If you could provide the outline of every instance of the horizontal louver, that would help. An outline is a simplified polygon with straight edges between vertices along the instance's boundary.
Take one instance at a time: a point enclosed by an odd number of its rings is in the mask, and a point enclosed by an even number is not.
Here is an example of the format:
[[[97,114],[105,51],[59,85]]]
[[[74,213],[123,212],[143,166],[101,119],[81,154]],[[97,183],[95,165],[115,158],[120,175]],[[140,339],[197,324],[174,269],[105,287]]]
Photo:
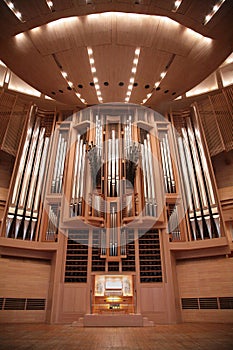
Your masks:
[[[233,297],[220,297],[219,299],[220,309],[233,309]]]
[[[45,310],[45,299],[27,299],[26,308],[26,310]]]
[[[200,309],[218,309],[218,307],[217,298],[201,298],[199,299],[200,305]]]
[[[181,298],[181,305],[183,310],[188,309],[233,309],[233,297],[208,297],[206,298]]]
[[[5,301],[4,309],[7,310],[24,310],[25,308],[25,303],[26,299],[22,298],[6,298]]]
[[[182,309],[198,309],[199,307],[198,302],[198,298],[183,298],[181,299],[182,305]]]
[[[46,299],[38,298],[2,298],[4,297],[0,298],[0,310],[45,310],[46,308]]]

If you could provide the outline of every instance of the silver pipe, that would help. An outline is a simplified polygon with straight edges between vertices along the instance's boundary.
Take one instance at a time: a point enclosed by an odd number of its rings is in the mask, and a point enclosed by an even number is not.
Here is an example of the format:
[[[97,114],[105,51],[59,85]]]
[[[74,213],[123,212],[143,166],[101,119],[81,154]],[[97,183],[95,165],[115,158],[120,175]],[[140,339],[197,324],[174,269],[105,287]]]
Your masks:
[[[57,146],[57,150],[55,160],[53,172],[52,182],[51,189],[51,193],[55,193],[56,182],[58,167],[60,152],[61,143],[62,137],[61,133],[59,133],[58,143]]]
[[[167,193],[169,192],[167,180],[167,175],[166,171],[165,158],[164,151],[163,146],[164,148],[162,140],[160,140],[160,147],[161,153],[162,165],[164,178],[165,192]]]
[[[119,179],[120,181],[119,172],[119,150],[120,146],[119,139],[117,139],[116,142],[116,196],[119,196],[120,195],[119,190]]]
[[[26,199],[26,195],[29,184],[29,183],[31,172],[33,168],[33,162],[34,156],[36,149],[37,141],[39,134],[39,118],[37,118],[35,125],[29,150],[29,158],[27,162],[23,179],[22,187],[19,201],[19,205],[20,207],[24,207]]]
[[[111,141],[109,138],[108,143],[108,157],[107,155],[108,163],[108,175],[107,173],[108,179],[108,196],[111,196]]]
[[[62,156],[61,167],[60,172],[59,185],[58,192],[61,193],[62,187],[63,178],[64,174],[65,161],[66,155],[67,145],[67,141],[64,141],[64,147]]]
[[[168,166],[170,171],[169,171],[171,179],[171,185],[173,194],[176,190],[175,189],[175,181],[174,177],[172,164],[170,150],[169,145],[167,132],[165,135],[165,136],[166,153],[167,153]]]
[[[74,204],[76,189],[76,185],[77,170],[79,158],[79,150],[80,138],[80,134],[78,134],[77,137],[75,151],[75,160],[73,176],[72,187],[72,192],[71,199]]]
[[[26,158],[30,143],[30,141],[32,134],[32,126],[30,126],[27,131],[26,139],[25,142],[22,153],[20,161],[19,167],[16,178],[13,192],[12,199],[12,204],[16,204],[17,199],[20,194],[19,192],[20,188],[21,181],[22,179],[23,171],[25,164]]]
[[[65,140],[62,136],[61,143],[59,153],[58,158],[59,156],[58,165],[56,176],[55,191],[55,193],[59,193],[60,177],[62,164],[62,160],[64,151],[65,144]]]
[[[6,237],[8,238],[10,228],[14,218],[14,215],[10,214],[8,214],[6,220]]]
[[[44,140],[45,128],[42,128],[40,132],[38,144],[36,151],[36,153],[35,160],[33,165],[32,176],[30,184],[28,196],[27,200],[26,209],[30,211],[32,209],[33,205],[33,200],[34,194],[36,190],[36,186],[37,176],[39,171],[39,167],[41,159],[43,144],[44,144]]]
[[[112,141],[111,139],[112,145],[112,151],[111,155],[112,165],[112,172],[111,176],[112,184],[112,195],[114,198],[115,194],[115,130],[112,130]]]
[[[47,157],[48,148],[49,142],[49,137],[46,137],[45,140],[44,145],[41,162],[40,167],[40,174],[38,179],[38,183],[37,185],[35,198],[33,207],[33,211],[35,210],[37,211],[39,207],[39,199],[42,188],[42,181],[44,181],[44,176],[45,168]]]
[[[201,167],[197,151],[195,143],[194,136],[191,124],[190,118],[187,118],[188,134],[192,150],[192,152],[195,164],[195,168],[197,173],[197,180],[198,182],[201,199],[203,206],[206,207],[208,206],[205,190],[202,174],[201,169]]]
[[[167,151],[165,140],[165,136],[162,141],[163,142],[163,146],[165,159],[165,163],[167,178],[168,188],[168,192],[171,193],[172,193],[172,185],[170,173],[169,168],[168,156]]]

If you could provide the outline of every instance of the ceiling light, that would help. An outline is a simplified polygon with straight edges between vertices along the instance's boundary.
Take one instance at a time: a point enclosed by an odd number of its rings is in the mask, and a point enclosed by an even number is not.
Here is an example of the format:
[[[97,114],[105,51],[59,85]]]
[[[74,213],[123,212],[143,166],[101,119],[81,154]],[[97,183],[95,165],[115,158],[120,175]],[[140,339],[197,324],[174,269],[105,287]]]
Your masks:
[[[129,97],[126,97],[125,100],[125,102],[129,102]]]
[[[101,94],[101,93],[98,89],[97,94],[99,97]]]
[[[212,11],[208,14],[205,17],[203,24],[206,25],[211,19],[220,8],[223,4],[225,1],[226,0],[221,0],[217,2],[213,7]]]
[[[80,101],[85,104],[86,104],[86,103],[85,99],[81,98]]]
[[[180,6],[182,2],[182,0],[176,0],[174,3],[174,7],[172,11],[172,12],[176,12]]]
[[[46,2],[50,10],[52,11],[53,7],[53,2],[50,0],[46,0]]]
[[[14,8],[14,4],[12,2],[8,2],[8,7],[12,10]]]
[[[70,87],[73,87],[73,83],[70,81],[67,82]]]
[[[136,67],[133,67],[131,71],[133,72],[131,73],[136,73]]]
[[[88,49],[88,54],[91,55],[93,54],[93,52],[92,48],[88,48],[87,51]]]
[[[96,77],[93,78],[94,83],[98,83],[98,78]]]
[[[157,87],[160,85],[160,81],[157,81],[154,86]]]
[[[8,7],[13,13],[21,22],[26,22],[22,19],[22,15],[21,12],[18,11],[15,7],[13,3],[13,2],[6,0],[4,0],[5,3]]]
[[[67,73],[64,71],[61,72],[61,73],[64,78],[68,77],[67,76]]]
[[[91,67],[92,74],[93,73],[97,72],[96,71],[96,68],[95,67]]]
[[[8,71],[7,70],[4,81],[7,85],[9,83],[10,79],[10,72]]]
[[[133,61],[133,62],[136,66],[138,63],[138,58],[135,58]]]
[[[131,91],[127,91],[127,96],[130,96],[131,95]]]
[[[135,51],[135,55],[139,56],[140,52],[140,48],[137,48]]]
[[[143,104],[147,102],[147,98],[143,100]]]
[[[134,82],[134,77],[131,77],[130,79],[130,83],[133,84]]]
[[[128,90],[132,90],[133,88],[133,84],[129,84],[131,85],[128,85]]]
[[[79,98],[81,98],[81,94],[80,93],[76,93],[76,96]]]
[[[150,94],[147,94],[147,99],[149,99],[152,95],[152,93],[148,93]]]
[[[160,75],[162,79],[166,76],[166,72],[162,72]]]
[[[90,64],[94,64],[94,59],[92,58],[90,58]]]
[[[96,91],[97,90],[101,89],[99,88],[101,87],[97,84],[95,84]]]

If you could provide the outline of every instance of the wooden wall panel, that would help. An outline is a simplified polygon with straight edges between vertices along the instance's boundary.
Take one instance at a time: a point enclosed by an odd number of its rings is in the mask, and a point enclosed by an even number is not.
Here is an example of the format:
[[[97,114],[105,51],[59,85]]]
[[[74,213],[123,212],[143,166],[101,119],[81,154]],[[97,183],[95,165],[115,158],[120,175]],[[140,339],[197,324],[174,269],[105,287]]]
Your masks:
[[[179,287],[180,296],[181,298],[196,297],[210,297],[229,296],[233,296],[233,258],[221,258],[205,259],[198,259],[187,261],[181,261],[177,263],[177,275]]]
[[[50,278],[50,271],[51,267],[49,263],[44,261],[28,259],[10,258],[0,258],[0,297],[9,298],[24,298],[47,299],[48,290]],[[46,318],[46,310],[0,310],[0,323],[10,322],[8,323],[21,322],[45,322]]]
[[[177,276],[179,287],[180,298],[225,297],[233,297],[233,259],[221,257],[220,258],[204,259],[198,259],[187,261],[183,261],[177,262]],[[232,322],[233,316],[233,310],[231,309],[224,310],[220,309],[212,310],[208,309],[194,310],[190,309],[188,310],[182,310],[182,318],[183,322]]]
[[[50,266],[49,262],[31,259],[7,258],[1,258],[0,261],[0,296],[10,298],[47,298],[48,289],[50,277]]]

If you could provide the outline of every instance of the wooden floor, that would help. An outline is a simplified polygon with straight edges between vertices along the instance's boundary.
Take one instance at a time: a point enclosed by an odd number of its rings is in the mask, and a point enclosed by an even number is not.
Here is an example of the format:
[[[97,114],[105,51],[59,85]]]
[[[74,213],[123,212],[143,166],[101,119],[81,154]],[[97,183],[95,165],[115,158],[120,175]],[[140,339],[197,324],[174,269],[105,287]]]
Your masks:
[[[52,350],[133,350],[215,350],[233,350],[233,324],[185,324],[169,325],[156,325],[155,327],[133,328],[80,328],[69,325],[21,324],[6,324],[0,325],[0,350],[35,350],[39,349]]]

